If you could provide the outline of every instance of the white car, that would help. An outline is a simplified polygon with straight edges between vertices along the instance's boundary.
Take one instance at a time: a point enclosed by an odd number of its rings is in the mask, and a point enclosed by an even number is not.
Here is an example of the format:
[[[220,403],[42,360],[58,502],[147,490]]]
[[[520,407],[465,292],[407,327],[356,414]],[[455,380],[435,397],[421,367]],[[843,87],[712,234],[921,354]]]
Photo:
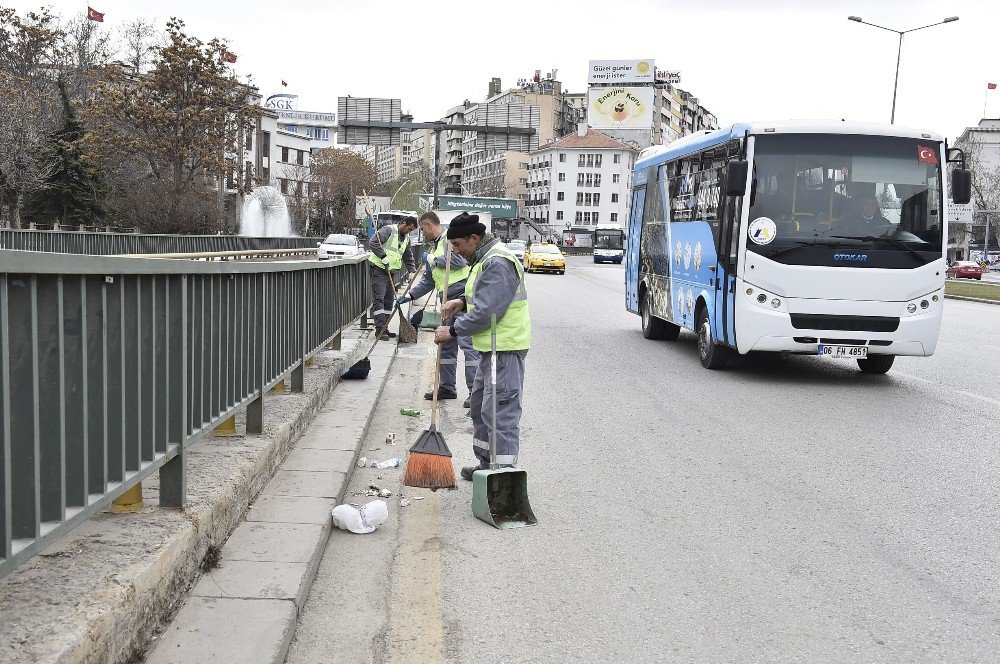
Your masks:
[[[363,253],[364,249],[355,236],[347,234],[330,234],[323,242],[319,243],[317,251],[317,259],[322,260],[355,256]]]
[[[524,241],[516,240],[512,240],[506,243],[507,248],[520,260],[523,260],[526,248],[526,244]]]

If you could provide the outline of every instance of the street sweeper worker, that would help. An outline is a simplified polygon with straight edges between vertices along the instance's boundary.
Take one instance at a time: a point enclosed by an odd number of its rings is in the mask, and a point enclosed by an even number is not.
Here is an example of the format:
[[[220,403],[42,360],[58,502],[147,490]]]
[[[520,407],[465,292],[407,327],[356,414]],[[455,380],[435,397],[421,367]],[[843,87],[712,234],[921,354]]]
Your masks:
[[[480,465],[461,468],[461,477],[471,482],[474,470],[489,468],[489,444],[492,421],[491,348],[491,317],[495,314],[497,321],[496,388],[497,392],[496,433],[497,462],[502,467],[516,467],[518,454],[525,360],[530,344],[531,330],[523,268],[517,258],[504,244],[487,232],[477,215],[463,213],[451,221],[447,236],[455,251],[468,261],[470,269],[463,296],[448,301],[442,309],[442,319],[462,311],[466,313],[451,324],[438,327],[435,332],[435,342],[444,343],[455,337],[472,336],[473,348],[480,353],[480,361],[471,395],[471,413],[474,425],[474,450]]]
[[[401,269],[405,261],[408,273],[415,271],[415,261],[408,250],[409,244],[408,234],[417,228],[417,218],[408,215],[395,225],[390,224],[377,231],[369,241],[369,270],[373,298],[372,311],[376,329],[381,329],[388,321],[396,297],[389,271]],[[384,336],[390,338],[396,337],[394,333],[386,332]]]
[[[451,252],[452,248],[445,235],[439,218],[436,213],[429,211],[420,216],[419,226],[429,244],[426,255],[427,268],[409,292],[397,300],[397,305],[401,306],[407,302],[422,297],[433,290],[437,295],[443,291],[446,271],[446,252]],[[471,393],[480,358],[478,352],[473,348],[471,338],[466,335],[455,338],[450,338],[442,344],[438,399],[457,399],[456,383],[459,346],[462,351],[465,382],[470,395],[463,406],[471,408]],[[448,293],[442,299],[442,303],[460,297],[464,292],[469,271],[467,261],[460,254],[452,253],[450,267]],[[455,318],[442,319],[442,325],[451,326]],[[433,399],[433,386],[423,397],[428,400]],[[464,315],[459,313],[456,317]]]

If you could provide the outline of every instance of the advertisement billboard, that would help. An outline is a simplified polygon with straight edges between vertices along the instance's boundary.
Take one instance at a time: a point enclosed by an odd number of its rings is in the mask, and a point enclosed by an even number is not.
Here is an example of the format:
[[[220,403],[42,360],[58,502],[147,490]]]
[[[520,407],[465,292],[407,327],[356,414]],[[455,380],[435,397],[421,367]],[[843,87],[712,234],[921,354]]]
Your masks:
[[[681,72],[678,70],[665,70],[657,69],[655,72],[655,81],[659,83],[666,83],[675,85],[679,85],[681,81]]]
[[[355,196],[355,220],[363,220],[370,214],[375,214],[389,209],[390,201],[390,196]]]
[[[571,228],[562,230],[562,245],[566,247],[588,248],[592,246],[592,242],[593,232],[589,229]]]
[[[644,83],[650,83],[654,82],[655,66],[654,59],[642,59],[638,60],[590,60],[589,65],[588,84]]]
[[[587,122],[589,126],[598,129],[649,129],[653,123],[654,91],[652,87],[635,87],[613,86],[611,87],[591,87],[588,91]]]

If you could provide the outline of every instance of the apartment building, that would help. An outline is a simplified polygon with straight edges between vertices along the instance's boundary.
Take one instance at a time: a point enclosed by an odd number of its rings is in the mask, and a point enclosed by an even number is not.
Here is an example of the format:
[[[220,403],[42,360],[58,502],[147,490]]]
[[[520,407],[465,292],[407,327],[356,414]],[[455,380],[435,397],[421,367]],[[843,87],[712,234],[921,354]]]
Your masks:
[[[591,129],[581,124],[576,133],[554,141],[540,148],[529,160],[527,185],[526,217],[542,224],[548,224],[553,228],[576,226],[588,227],[625,226],[628,213],[631,175],[637,151],[600,131]]]

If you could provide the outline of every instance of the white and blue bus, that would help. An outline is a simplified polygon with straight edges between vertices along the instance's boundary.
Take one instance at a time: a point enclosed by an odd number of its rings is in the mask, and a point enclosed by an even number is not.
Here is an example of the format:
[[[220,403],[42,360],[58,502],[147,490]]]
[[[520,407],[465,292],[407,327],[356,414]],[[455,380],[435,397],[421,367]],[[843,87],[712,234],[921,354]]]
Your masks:
[[[612,262],[620,265],[623,261],[624,249],[624,230],[620,227],[606,227],[594,229],[592,242],[594,263]]]
[[[732,352],[775,351],[855,359],[865,373],[885,373],[897,355],[930,356],[936,348],[942,314],[947,234],[944,171],[949,152],[961,156],[961,167],[952,173],[952,199],[967,203],[972,183],[960,151],[948,149],[940,135],[893,126],[831,121],[749,123],[695,135],[642,151],[635,165],[626,257],[626,308],[641,316],[645,338],[676,339],[682,327],[696,332],[701,363],[708,369],[722,368]]]

